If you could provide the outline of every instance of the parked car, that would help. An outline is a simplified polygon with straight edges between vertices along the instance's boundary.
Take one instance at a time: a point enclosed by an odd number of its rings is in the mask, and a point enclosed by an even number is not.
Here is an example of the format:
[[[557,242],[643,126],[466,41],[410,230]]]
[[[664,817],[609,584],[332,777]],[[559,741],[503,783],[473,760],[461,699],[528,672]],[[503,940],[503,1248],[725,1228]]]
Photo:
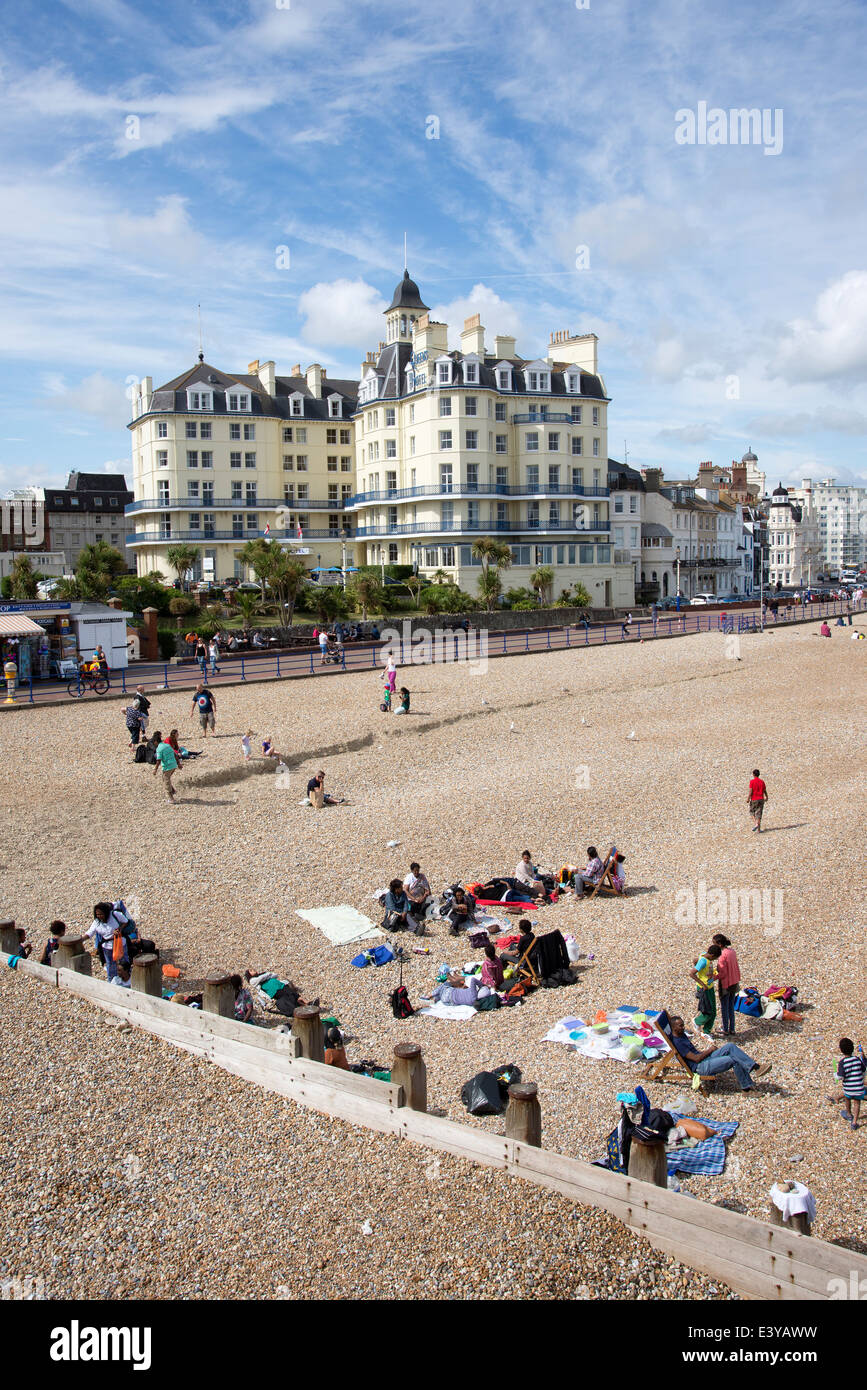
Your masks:
[[[718,601],[717,596],[713,594],[704,593],[696,595],[688,601],[691,606],[706,606]]]
[[[247,592],[261,593],[261,587],[259,584],[247,581],[238,583],[236,587],[238,591]]]

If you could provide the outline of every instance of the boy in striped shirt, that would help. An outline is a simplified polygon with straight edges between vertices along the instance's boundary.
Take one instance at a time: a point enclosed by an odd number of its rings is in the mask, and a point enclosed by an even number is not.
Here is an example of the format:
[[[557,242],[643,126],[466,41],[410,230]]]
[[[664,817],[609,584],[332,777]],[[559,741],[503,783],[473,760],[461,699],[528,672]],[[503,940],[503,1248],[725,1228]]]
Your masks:
[[[857,1047],[857,1056],[853,1040],[843,1037],[838,1044],[842,1055],[837,1066],[837,1076],[842,1082],[845,1108],[840,1112],[843,1117],[854,1131],[858,1126],[861,1101],[867,1097],[865,1089],[865,1072],[867,1068],[861,1044]]]

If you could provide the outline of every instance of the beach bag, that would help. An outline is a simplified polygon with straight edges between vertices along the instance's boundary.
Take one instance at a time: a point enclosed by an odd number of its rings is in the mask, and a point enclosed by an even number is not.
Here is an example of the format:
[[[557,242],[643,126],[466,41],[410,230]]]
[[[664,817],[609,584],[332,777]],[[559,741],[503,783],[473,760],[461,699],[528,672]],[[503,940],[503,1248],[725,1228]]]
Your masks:
[[[474,948],[481,948],[488,944],[489,938],[487,932],[483,931],[474,931],[469,936],[469,944]]]
[[[475,1006],[477,1011],[482,1012],[491,1011],[497,1009],[502,1005],[498,994],[494,992],[481,998],[477,998]]]
[[[736,1011],[752,1017],[762,1017],[762,1011],[759,994],[755,988],[750,988],[736,995],[734,1005]]]
[[[493,1072],[481,1071],[461,1087],[461,1100],[466,1110],[472,1115],[500,1114],[505,1108],[497,1077]]]
[[[405,986],[401,985],[391,992],[389,997],[393,1016],[397,1019],[406,1019],[415,1013]]]
[[[124,961],[126,955],[126,946],[124,938],[120,931],[115,931],[112,940],[111,956],[114,962]]]
[[[351,960],[351,965],[361,968],[370,965],[381,966],[394,959],[394,954],[388,945],[382,945],[362,952]]]

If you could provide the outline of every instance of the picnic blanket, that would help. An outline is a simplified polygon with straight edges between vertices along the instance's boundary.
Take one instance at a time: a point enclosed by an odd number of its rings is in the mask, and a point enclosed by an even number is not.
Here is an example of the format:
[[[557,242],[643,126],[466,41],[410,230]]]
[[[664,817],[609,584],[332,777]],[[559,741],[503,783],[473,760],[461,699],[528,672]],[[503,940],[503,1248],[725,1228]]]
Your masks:
[[[725,1140],[732,1137],[738,1129],[738,1121],[721,1122],[705,1118],[695,1117],[698,1122],[715,1131],[710,1137],[699,1142],[695,1147],[669,1150],[667,1154],[667,1170],[670,1175],[679,1172],[692,1175],[717,1176],[724,1171],[726,1159]],[[670,1112],[676,1123],[684,1117],[674,1112]]]
[[[461,1021],[473,1017],[477,1011],[474,1007],[467,1005],[447,1005],[438,1001],[418,1011],[423,1016],[444,1019],[451,1021]]]
[[[296,909],[297,914],[319,930],[334,945],[341,945],[384,935],[371,920],[349,905],[332,906],[305,910]]]
[[[588,1021],[576,1016],[568,1016],[560,1020],[544,1035],[543,1040],[555,1042],[570,1046],[579,1054],[593,1060],[646,1061],[646,1057],[630,1058],[629,1050],[621,1039],[621,1030],[628,1032],[632,1025],[633,1016],[640,1012],[644,1013],[651,1024],[660,1010],[638,1010],[635,1006],[627,1005],[607,1012],[608,1032],[603,1034],[592,1032],[592,1013]],[[658,1051],[662,1051],[667,1045],[660,1038]]]

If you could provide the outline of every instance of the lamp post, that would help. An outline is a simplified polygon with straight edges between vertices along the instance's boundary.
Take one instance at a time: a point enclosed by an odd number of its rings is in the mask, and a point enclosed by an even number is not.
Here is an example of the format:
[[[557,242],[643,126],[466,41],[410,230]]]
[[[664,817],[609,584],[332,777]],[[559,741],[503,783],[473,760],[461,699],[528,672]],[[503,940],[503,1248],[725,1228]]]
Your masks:
[[[681,596],[680,583],[680,549],[679,545],[676,549],[675,564],[676,562],[676,611],[680,612],[680,600]]]
[[[381,579],[383,590],[385,587],[385,559],[386,551],[384,545],[379,545],[379,551],[381,567]]]
[[[764,533],[761,528],[758,533],[759,545],[760,577],[760,630],[763,634],[764,628],[764,597],[763,599],[764,587],[763,583],[764,577]]]
[[[345,541],[341,539],[341,572],[342,586],[345,592],[346,586],[346,548]]]

